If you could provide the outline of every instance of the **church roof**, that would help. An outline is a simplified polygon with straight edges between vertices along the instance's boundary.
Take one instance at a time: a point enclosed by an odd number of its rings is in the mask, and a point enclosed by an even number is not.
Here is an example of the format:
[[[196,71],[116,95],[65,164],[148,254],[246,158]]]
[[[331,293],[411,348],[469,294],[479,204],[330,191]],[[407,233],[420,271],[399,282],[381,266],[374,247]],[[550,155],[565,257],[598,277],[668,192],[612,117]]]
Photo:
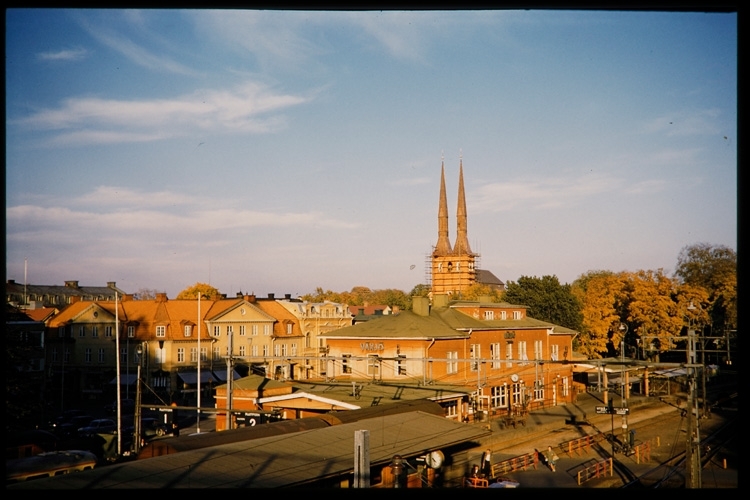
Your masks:
[[[476,281],[481,284],[492,285],[497,285],[504,286],[504,282],[503,282],[492,273],[491,271],[482,269],[476,269]]]

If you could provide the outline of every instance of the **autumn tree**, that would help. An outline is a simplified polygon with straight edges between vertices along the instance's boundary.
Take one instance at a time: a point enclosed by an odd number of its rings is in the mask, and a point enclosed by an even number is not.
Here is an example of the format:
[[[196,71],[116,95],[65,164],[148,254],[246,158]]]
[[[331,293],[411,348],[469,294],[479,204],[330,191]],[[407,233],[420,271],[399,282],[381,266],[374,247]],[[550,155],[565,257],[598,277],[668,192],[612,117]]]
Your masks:
[[[179,292],[176,299],[197,299],[199,295],[203,298],[210,299],[220,295],[219,290],[206,283],[197,282],[197,283]]]
[[[617,300],[622,294],[623,285],[621,276],[610,271],[599,270],[597,271],[590,271],[574,281],[571,287],[571,291],[581,305],[581,327],[579,335],[574,340],[574,348],[591,360],[608,355],[612,332],[620,322],[620,316],[616,307],[621,300]]]
[[[503,300],[508,303],[528,306],[527,314],[536,319],[552,323],[578,331],[581,327],[581,303],[571,290],[571,286],[567,284],[561,284],[556,276],[547,275],[540,278],[524,276],[520,277],[518,282],[509,282],[503,295]]]
[[[499,302],[503,301],[504,292],[490,286],[490,285],[478,283],[472,283],[462,291],[453,296],[456,300],[477,300],[483,297],[488,297],[490,301]]]

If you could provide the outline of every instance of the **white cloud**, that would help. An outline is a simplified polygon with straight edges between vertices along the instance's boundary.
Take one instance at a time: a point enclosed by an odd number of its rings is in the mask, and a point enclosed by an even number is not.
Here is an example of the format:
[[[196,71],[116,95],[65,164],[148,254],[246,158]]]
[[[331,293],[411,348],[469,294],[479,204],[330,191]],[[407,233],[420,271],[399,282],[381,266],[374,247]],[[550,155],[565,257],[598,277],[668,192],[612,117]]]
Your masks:
[[[129,100],[106,99],[95,97],[79,97],[67,99],[57,108],[40,110],[30,116],[13,121],[31,129],[61,131],[49,141],[55,145],[153,141],[169,137],[184,136],[196,130],[206,133],[264,133],[276,131],[286,126],[283,118],[272,113],[307,102],[310,97],[279,93],[265,86],[252,82],[247,82],[232,89],[212,90],[201,90],[190,94],[167,99]]]
[[[61,50],[54,52],[43,52],[36,55],[38,59],[46,61],[76,61],[84,59],[88,54],[87,50],[81,48],[77,49],[71,49]]]

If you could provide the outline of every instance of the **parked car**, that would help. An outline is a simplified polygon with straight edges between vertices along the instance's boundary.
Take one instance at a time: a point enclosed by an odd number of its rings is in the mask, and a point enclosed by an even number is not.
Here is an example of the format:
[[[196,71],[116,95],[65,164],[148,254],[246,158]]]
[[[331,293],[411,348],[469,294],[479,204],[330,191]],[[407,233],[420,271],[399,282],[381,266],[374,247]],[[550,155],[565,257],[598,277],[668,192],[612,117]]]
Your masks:
[[[57,424],[53,429],[54,433],[60,437],[76,437],[80,428],[88,426],[90,422],[94,420],[94,417],[90,415],[77,415],[64,422]]]
[[[40,478],[51,477],[74,472],[94,469],[97,464],[97,457],[93,453],[83,450],[68,450],[47,452],[34,456],[11,460],[6,460],[6,483],[10,483]]]
[[[141,437],[145,440],[149,440],[155,437],[161,437],[171,433],[171,429],[168,425],[156,418],[145,417],[141,419]],[[123,435],[132,435],[134,432],[134,428],[131,424],[123,431]]]
[[[86,426],[78,429],[78,436],[89,436],[95,434],[111,434],[117,432],[117,425],[113,419],[94,419]]]

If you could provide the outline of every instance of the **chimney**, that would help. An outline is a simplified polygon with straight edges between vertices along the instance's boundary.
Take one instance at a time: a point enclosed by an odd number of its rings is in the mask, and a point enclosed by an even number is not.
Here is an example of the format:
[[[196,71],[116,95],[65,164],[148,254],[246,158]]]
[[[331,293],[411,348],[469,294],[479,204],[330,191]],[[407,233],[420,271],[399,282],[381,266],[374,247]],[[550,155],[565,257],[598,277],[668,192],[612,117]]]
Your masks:
[[[65,281],[65,287],[71,288],[78,289],[79,287],[78,281]]]
[[[69,297],[69,303],[71,304],[76,303],[81,301],[81,296],[75,295],[73,295]]]
[[[273,293],[268,293],[268,299],[273,300],[275,299],[275,294]]]
[[[413,305],[412,309],[414,313],[420,316],[429,316],[430,310],[429,297],[414,296],[413,299]]]
[[[107,287],[112,289],[116,289],[116,282],[114,281],[108,281],[107,283]]]
[[[123,294],[121,297],[121,302],[133,301],[133,294]]]
[[[155,302],[159,303],[166,302],[168,301],[167,294],[165,293],[156,293]]]
[[[291,295],[292,294],[288,293],[284,295],[284,297],[286,300],[290,300],[291,299]]]
[[[253,294],[249,294],[251,295],[246,295],[244,296],[244,300],[250,303],[256,303],[256,296]]]
[[[9,285],[13,285],[15,284],[15,280],[14,279],[11,279],[7,280],[7,282]]]
[[[435,294],[433,298],[433,305],[436,307],[446,307],[448,304],[449,300],[449,296],[446,294]]]

